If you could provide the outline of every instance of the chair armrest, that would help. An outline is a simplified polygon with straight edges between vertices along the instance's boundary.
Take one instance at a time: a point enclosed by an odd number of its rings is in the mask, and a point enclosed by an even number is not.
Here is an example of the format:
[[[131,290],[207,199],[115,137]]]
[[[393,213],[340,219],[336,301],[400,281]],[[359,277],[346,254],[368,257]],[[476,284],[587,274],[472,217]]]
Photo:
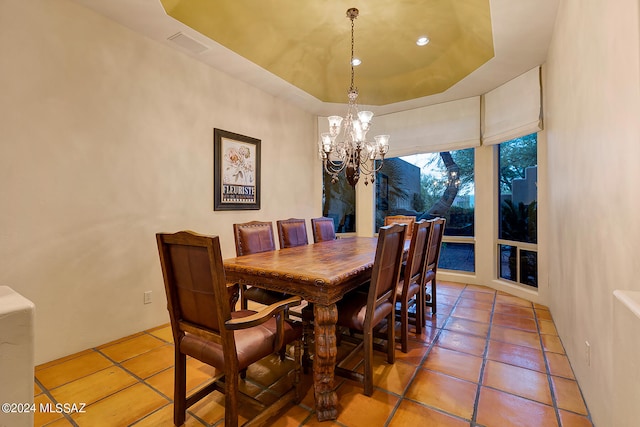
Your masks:
[[[270,305],[255,314],[241,318],[231,319],[225,322],[226,329],[231,330],[235,330],[244,329],[256,326],[270,319],[275,314],[277,314],[287,309],[292,306],[296,306],[301,304],[302,298],[298,296],[294,296]]]

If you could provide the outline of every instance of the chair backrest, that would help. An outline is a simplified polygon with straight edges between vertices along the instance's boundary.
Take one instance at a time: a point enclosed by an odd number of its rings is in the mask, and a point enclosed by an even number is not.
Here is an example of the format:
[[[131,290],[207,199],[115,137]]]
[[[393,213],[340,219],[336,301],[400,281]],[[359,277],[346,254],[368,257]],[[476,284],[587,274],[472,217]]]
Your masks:
[[[404,277],[405,284],[412,282],[420,283],[421,277],[425,273],[427,253],[429,245],[433,222],[425,220],[420,220],[414,224],[409,251],[406,259],[406,263]]]
[[[180,343],[185,331],[198,334],[194,330],[203,331],[202,333],[213,336],[220,344],[228,340],[233,343],[233,335],[220,325],[231,318],[231,313],[219,240],[218,236],[206,236],[188,231],[183,231],[172,234],[158,233],[156,237],[164,280],[168,309],[176,346]]]
[[[336,238],[334,221],[330,218],[324,217],[318,218],[311,218],[312,229],[314,241],[316,243],[329,240],[335,240]]]
[[[398,215],[391,216],[387,216],[384,221],[384,225],[390,225],[394,223],[403,224],[407,224],[408,228],[407,229],[407,238],[411,238],[413,234],[413,227],[416,221],[416,217],[412,216]]]
[[[308,237],[305,219],[301,219],[289,218],[291,219],[277,221],[277,226],[280,248],[285,248],[306,245],[308,244]]]
[[[233,224],[236,253],[239,256],[257,253],[275,250],[276,248],[274,237],[272,222],[251,221],[246,223]]]
[[[434,270],[434,273],[437,269],[441,246],[443,236],[446,223],[446,218],[436,218],[428,221],[432,223],[432,228],[428,251],[427,250],[426,271]]]
[[[374,320],[375,312],[387,312],[394,310],[395,302],[396,288],[398,284],[402,262],[404,250],[405,237],[407,225],[393,224],[392,225],[380,227],[377,245],[374,261],[367,303],[367,311],[365,317],[365,331],[369,327]]]

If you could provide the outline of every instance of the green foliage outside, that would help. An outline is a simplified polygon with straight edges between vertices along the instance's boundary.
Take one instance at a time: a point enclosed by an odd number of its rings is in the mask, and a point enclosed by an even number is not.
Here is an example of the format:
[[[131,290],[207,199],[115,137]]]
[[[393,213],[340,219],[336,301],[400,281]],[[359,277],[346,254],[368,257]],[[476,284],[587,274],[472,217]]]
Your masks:
[[[532,134],[505,142],[500,145],[500,161],[499,172],[500,192],[503,194],[511,194],[511,184],[514,179],[525,177],[525,170],[529,167],[537,166],[537,134]]]
[[[502,239],[530,243],[537,243],[537,204],[535,201],[527,205],[521,202],[517,206],[510,200],[505,200],[502,204],[501,208],[502,224]]]
[[[500,145],[499,164],[499,184],[501,205],[500,206],[500,226],[499,237],[505,240],[537,244],[537,201],[526,204],[522,202],[516,203],[511,199],[512,191],[512,182],[516,179],[525,179],[527,168],[537,166],[537,135],[533,134],[505,142]],[[507,264],[508,270],[501,270],[501,277],[524,284],[537,287],[537,253],[533,251],[521,250],[520,255],[520,269],[517,265],[518,251],[516,246],[501,245],[501,250],[507,257]]]

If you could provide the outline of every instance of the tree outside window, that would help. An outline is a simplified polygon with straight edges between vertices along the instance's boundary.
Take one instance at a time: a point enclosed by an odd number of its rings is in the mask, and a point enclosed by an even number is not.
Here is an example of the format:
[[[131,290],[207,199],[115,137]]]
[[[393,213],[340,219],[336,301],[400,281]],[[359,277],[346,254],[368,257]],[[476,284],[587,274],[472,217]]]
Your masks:
[[[445,238],[442,246],[439,267],[443,269],[450,269],[471,272],[475,271],[475,256],[473,240],[474,232],[474,148],[463,150],[416,154],[409,156],[385,159],[383,166],[376,178],[376,215],[375,224],[377,229],[384,224],[384,217],[391,215],[406,215],[415,216],[417,220],[446,217]],[[457,236],[454,241],[446,236]]]
[[[355,232],[356,199],[355,194],[355,188],[350,185],[346,179],[342,178],[333,183],[330,175],[323,170],[323,216],[333,219],[336,233],[344,233]]]

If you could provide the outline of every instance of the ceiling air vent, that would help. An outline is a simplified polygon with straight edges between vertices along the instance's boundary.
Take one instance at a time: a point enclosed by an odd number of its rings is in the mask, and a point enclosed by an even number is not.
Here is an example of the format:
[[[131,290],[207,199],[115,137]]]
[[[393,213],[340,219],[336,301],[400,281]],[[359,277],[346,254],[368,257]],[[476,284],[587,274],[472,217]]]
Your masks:
[[[184,34],[180,32],[178,32],[167,39],[179,45],[182,48],[190,52],[195,54],[199,54],[209,49],[203,44]]]

